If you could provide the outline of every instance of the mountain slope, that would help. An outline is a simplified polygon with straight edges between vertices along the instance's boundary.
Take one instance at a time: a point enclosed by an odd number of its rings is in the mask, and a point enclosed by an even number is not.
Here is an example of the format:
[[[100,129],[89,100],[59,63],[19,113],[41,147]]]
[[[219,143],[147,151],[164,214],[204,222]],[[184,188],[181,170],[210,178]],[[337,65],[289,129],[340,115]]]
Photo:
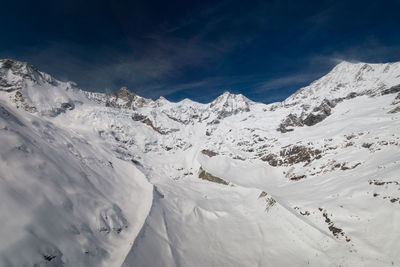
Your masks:
[[[400,64],[341,63],[328,74],[282,102],[267,105],[254,102],[241,95],[225,93],[209,104],[200,104],[187,99],[175,104],[162,98],[156,101],[140,97],[124,88],[113,94],[90,93],[82,91],[73,84],[60,82],[24,63],[7,60],[0,60],[1,150],[0,185],[3,215],[1,236],[0,249],[0,265],[13,266],[41,264],[75,266],[316,266],[389,266],[399,264],[397,220],[400,216],[399,208],[400,121],[399,104]],[[25,257],[16,256],[22,250]]]

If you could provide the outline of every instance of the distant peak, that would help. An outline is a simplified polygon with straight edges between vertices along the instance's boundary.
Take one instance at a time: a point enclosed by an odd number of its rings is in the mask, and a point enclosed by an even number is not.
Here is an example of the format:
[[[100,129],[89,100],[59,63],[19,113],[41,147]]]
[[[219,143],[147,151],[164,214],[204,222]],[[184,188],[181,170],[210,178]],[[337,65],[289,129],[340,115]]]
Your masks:
[[[228,91],[225,91],[224,93],[211,102],[211,104],[213,103],[215,104],[219,102],[231,101],[248,102],[253,102],[242,94],[234,94]]]
[[[113,94],[119,98],[125,98],[129,99],[134,97],[137,95],[131,91],[126,87],[124,87],[126,86],[122,87],[116,92]]]
[[[11,59],[0,59],[0,69],[2,69],[2,73],[0,73],[4,75],[9,72],[13,75],[19,77],[21,78],[19,79],[28,79],[34,82],[39,83],[45,83],[56,84],[56,80],[55,80],[48,74],[41,72],[36,68],[32,65],[28,64],[27,62],[23,62]]]
[[[0,68],[10,69],[17,70],[24,69],[32,71],[32,70],[37,71],[34,67],[26,62],[17,61],[12,59],[0,59]]]
[[[120,93],[132,93],[128,88],[124,86],[125,87],[121,87],[118,91]]]
[[[161,96],[155,101],[156,105],[161,106],[167,103],[169,103],[169,102],[165,97]]]
[[[253,102],[241,94],[232,94],[227,91],[221,95],[209,104],[209,107],[213,110],[217,112],[219,119],[223,118],[242,112],[246,112],[250,111],[250,106]]]

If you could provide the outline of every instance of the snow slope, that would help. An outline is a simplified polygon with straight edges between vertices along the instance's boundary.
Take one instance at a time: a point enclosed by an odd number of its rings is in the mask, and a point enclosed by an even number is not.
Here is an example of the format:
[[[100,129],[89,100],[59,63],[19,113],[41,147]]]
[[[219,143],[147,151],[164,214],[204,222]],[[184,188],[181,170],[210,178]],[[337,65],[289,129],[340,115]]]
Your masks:
[[[83,92],[72,83],[59,82],[26,63],[0,59],[0,126],[1,136],[0,195],[1,201],[0,266],[120,266],[400,266],[399,248],[400,190],[399,166],[400,162],[400,63],[372,64],[343,62],[325,76],[297,92],[283,102],[267,105],[227,92],[208,104],[200,104],[187,99],[174,104],[163,97],[155,101],[138,96],[124,88],[112,94]]]

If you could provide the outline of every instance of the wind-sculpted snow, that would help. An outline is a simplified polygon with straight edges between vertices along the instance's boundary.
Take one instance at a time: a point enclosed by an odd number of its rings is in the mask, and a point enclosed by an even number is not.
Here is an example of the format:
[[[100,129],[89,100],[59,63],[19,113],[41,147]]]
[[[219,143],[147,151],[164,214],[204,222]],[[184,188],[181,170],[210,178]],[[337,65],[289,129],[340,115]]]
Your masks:
[[[60,82],[27,64],[10,60],[2,60],[0,70],[0,157],[0,197],[2,214],[0,236],[0,266],[148,266],[392,266],[400,263],[397,224],[399,214],[400,120],[399,106],[400,64],[341,63],[325,76],[297,92],[282,103],[264,104],[227,92],[207,105],[186,99],[174,104],[162,97],[155,101],[143,98],[124,88],[112,94],[83,92],[72,83]]]
[[[120,266],[123,260],[124,254],[128,253],[129,245],[138,233],[145,218],[152,200],[151,185],[146,182],[145,176],[132,165],[117,159],[92,136],[88,137],[55,125],[49,121],[13,110],[10,106],[1,100],[0,105],[0,185],[1,216],[0,266]]]

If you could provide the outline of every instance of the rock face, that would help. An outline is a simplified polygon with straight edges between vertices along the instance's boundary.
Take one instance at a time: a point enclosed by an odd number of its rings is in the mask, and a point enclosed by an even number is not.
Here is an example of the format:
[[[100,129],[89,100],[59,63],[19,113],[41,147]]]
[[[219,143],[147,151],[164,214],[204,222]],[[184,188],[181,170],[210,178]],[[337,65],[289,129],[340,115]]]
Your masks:
[[[56,85],[58,83],[49,75],[39,71],[34,67],[24,62],[20,62],[8,59],[0,59],[0,90],[10,92],[17,90],[21,90],[23,88],[23,84],[27,81],[30,81],[42,85],[47,83],[52,85]]]
[[[222,179],[211,174],[207,172],[201,167],[200,166],[199,173],[199,178],[205,180],[215,183],[226,185],[229,185],[229,183]]]
[[[76,104],[81,104],[87,100],[82,91],[72,82],[62,82],[56,80],[46,73],[41,72],[31,65],[24,62],[20,62],[8,59],[0,60],[0,90],[7,94],[17,107],[32,113],[37,112],[48,115],[55,116],[68,110],[72,110]]]
[[[209,109],[218,114],[217,119],[222,119],[227,117],[233,115],[237,114],[241,112],[250,112],[250,106],[253,102],[248,99],[240,94],[237,95],[226,92],[220,96],[213,101],[209,105]]]
[[[89,92],[85,92],[88,98],[97,103],[102,104],[108,107],[118,108],[123,109],[130,109],[134,110],[140,108],[148,106],[151,107],[155,107],[156,103],[150,99],[143,98],[130,91],[127,87],[122,87],[116,92],[109,94],[97,93]]]
[[[225,93],[206,105],[187,99],[174,103],[162,97],[155,101],[141,97],[124,87],[114,93],[106,94],[81,91],[74,83],[59,81],[27,64],[11,60],[0,60],[0,202],[7,205],[0,205],[0,266],[270,266],[388,266],[400,261],[396,218],[400,217],[399,200],[400,96],[400,63],[372,64],[342,62],[325,76],[303,88],[281,103],[265,104],[254,102],[239,94]]]

